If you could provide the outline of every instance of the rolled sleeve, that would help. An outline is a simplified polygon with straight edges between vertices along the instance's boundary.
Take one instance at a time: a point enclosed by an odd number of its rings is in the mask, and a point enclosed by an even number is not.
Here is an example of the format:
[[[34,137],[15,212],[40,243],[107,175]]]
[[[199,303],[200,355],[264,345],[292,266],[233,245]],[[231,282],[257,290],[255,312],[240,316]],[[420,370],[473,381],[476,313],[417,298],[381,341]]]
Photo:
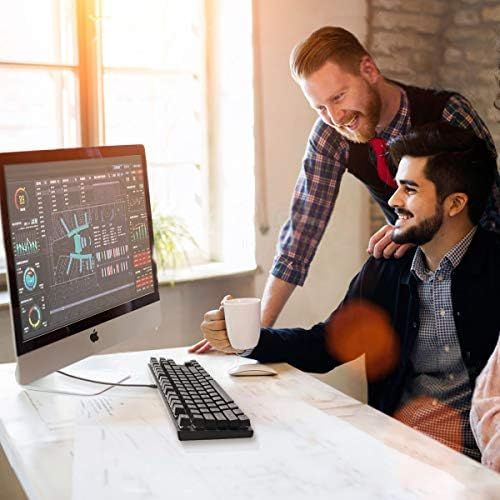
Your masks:
[[[287,282],[301,286],[305,281],[310,266],[332,213],[347,161],[349,148],[347,140],[343,138],[332,128],[318,120],[312,130],[308,143],[302,166],[293,194],[289,216],[280,231],[276,255],[271,274]]]

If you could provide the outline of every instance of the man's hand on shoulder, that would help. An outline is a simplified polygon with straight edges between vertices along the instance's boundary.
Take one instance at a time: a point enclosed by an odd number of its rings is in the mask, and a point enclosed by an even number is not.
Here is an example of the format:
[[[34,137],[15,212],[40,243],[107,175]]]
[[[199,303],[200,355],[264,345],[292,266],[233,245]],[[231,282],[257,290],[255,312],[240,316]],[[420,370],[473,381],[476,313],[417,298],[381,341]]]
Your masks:
[[[414,246],[413,244],[403,244],[401,245],[393,242],[391,238],[394,227],[388,224],[383,226],[376,232],[370,238],[367,250],[369,254],[378,259],[382,257],[388,259],[392,257],[399,258],[403,256],[408,250]]]

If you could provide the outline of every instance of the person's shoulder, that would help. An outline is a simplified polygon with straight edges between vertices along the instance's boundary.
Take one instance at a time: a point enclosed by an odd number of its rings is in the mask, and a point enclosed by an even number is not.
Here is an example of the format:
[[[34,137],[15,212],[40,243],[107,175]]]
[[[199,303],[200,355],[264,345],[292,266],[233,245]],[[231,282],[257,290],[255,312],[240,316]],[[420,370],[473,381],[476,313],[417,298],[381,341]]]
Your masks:
[[[483,242],[488,247],[491,254],[495,257],[497,261],[500,261],[500,233],[492,231],[488,231],[481,228],[477,228]]]
[[[476,232],[463,259],[464,266],[476,269],[482,269],[489,274],[493,273],[496,274],[500,272],[500,234],[478,227]]]
[[[398,258],[392,257],[387,259],[385,258],[377,258],[370,256],[366,261],[362,268],[361,273],[365,275],[377,276],[380,279],[384,279],[388,277],[392,279],[400,276],[404,276],[410,272],[411,266],[417,247],[415,247],[408,250],[402,257]]]
[[[481,247],[488,248],[492,249],[493,251],[500,248],[500,233],[493,231],[486,230],[478,226],[476,233],[475,238],[478,242]],[[499,256],[500,259],[500,253]]]
[[[464,97],[460,95],[460,94],[453,90],[435,87],[427,87],[404,83],[394,80],[389,80],[404,90],[408,94],[426,98],[431,97],[436,97],[443,98],[445,101],[450,98],[454,96]]]

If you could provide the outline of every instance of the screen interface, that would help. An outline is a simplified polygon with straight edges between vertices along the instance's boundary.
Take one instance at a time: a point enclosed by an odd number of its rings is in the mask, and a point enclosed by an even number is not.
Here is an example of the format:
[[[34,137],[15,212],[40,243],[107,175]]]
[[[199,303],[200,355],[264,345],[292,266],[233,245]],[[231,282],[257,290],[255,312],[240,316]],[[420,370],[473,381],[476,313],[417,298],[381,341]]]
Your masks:
[[[5,175],[10,236],[19,302],[19,317],[23,343],[51,332],[122,304],[128,303],[152,292],[154,288],[150,226],[148,218],[144,173],[139,155],[131,156],[11,165],[5,165]]]

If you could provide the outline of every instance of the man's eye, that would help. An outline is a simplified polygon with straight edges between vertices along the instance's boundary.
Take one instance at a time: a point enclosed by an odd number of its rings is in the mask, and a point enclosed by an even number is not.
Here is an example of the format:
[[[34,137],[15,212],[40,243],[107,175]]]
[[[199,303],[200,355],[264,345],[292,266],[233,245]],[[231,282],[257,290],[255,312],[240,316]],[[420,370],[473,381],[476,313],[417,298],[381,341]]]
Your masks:
[[[416,191],[415,189],[410,187],[406,187],[405,190],[406,193],[411,194],[415,193]]]
[[[340,101],[344,95],[344,93],[340,94],[339,94],[335,96],[334,95],[333,101],[336,102]]]

